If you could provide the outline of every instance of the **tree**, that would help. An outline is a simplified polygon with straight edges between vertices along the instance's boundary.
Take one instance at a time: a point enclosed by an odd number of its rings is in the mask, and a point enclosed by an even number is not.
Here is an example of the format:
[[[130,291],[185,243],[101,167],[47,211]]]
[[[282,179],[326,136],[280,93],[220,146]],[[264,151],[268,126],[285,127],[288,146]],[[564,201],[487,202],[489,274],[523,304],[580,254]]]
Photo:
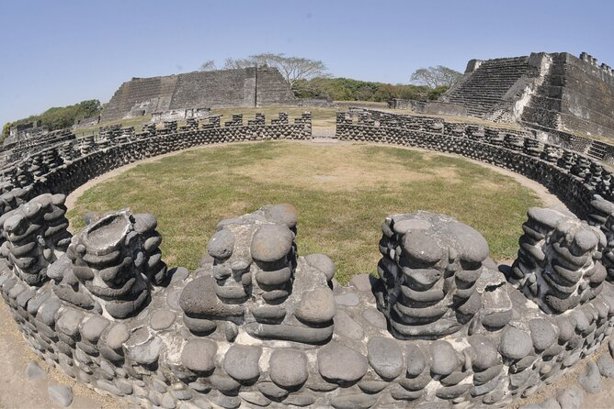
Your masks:
[[[323,77],[327,76],[327,69],[325,65],[322,61],[309,59],[300,57],[288,57],[283,54],[265,53],[250,56],[246,58],[226,58],[224,68],[231,69],[244,68],[258,66],[268,66],[277,68],[284,78],[291,86],[298,80],[309,80],[318,77]]]
[[[201,71],[213,71],[217,69],[216,66],[215,61],[213,60],[208,60],[201,65],[200,70]]]
[[[433,89],[442,86],[450,87],[456,83],[462,76],[461,73],[445,66],[437,65],[439,66],[418,69],[412,74],[410,78],[412,82],[425,85]]]

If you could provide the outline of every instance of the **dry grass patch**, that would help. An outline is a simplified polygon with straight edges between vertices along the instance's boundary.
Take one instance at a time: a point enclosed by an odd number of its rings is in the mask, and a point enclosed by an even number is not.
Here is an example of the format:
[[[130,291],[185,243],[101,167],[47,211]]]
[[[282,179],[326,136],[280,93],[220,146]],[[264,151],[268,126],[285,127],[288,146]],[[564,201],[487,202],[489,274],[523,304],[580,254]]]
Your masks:
[[[378,258],[377,244],[381,234],[378,226],[388,214],[426,210],[448,214],[472,226],[484,234],[496,259],[509,259],[515,255],[523,221],[528,207],[540,204],[534,193],[511,178],[459,158],[396,148],[367,145],[321,145],[291,142],[262,142],[258,143],[204,148],[188,151],[153,162],[139,165],[86,191],[68,214],[74,229],[83,227],[82,217],[87,211],[102,212],[128,207],[137,212],[151,212],[157,216],[163,238],[162,253],[169,264],[196,268],[218,221],[252,211],[268,203],[292,203],[299,211],[299,233],[297,239],[300,254],[322,252],[331,256],[338,266],[338,278],[344,283],[355,273],[374,272]]]

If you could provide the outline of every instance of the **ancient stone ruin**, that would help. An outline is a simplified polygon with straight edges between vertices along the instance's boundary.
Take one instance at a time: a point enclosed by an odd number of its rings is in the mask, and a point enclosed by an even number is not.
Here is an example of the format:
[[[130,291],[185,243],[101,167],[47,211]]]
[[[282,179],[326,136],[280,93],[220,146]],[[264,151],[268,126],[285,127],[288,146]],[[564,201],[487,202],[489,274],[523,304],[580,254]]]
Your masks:
[[[551,138],[567,141],[577,139],[577,135],[601,136],[610,139],[614,133],[614,71],[605,63],[599,64],[595,58],[584,52],[579,57],[566,53],[551,53],[539,52],[528,56],[469,61],[464,76],[437,101],[426,103],[415,101],[392,100],[391,106],[398,108],[411,108],[422,114],[441,114],[478,117],[499,122],[516,122],[524,127],[542,132]],[[602,151],[612,148],[602,143],[595,143],[590,153],[602,160]]]
[[[264,67],[210,71],[200,71],[160,77],[144,78],[135,78],[122,84],[105,107],[101,115],[101,121],[108,121],[154,113],[170,111],[181,111],[196,108],[239,107],[256,107],[284,103],[290,103],[296,99],[290,87],[276,68]]]
[[[239,115],[221,126],[219,117],[182,126],[169,122],[164,129],[148,128],[53,144],[3,168],[0,227],[0,291],[28,342],[40,357],[85,385],[139,404],[168,408],[304,407],[365,408],[483,406],[502,407],[555,382],[610,340],[614,318],[614,207],[610,173],[595,161],[558,146],[545,144],[524,133],[476,125],[451,123],[435,117],[408,117],[355,109],[337,116],[337,139],[390,144],[454,153],[503,167],[535,179],[560,197],[576,216],[548,209],[530,209],[520,238],[518,256],[510,269],[501,271],[489,257],[488,244],[478,231],[445,215],[422,212],[392,215],[383,220],[377,278],[358,274],[346,288],[334,281],[335,263],[324,254],[301,255],[294,239],[300,230],[298,211],[288,204],[268,205],[250,214],[220,221],[208,244],[202,243],[207,255],[196,272],[165,264],[155,216],[122,210],[106,214],[73,235],[67,231],[65,195],[97,175],[139,159],[203,144],[311,138],[311,116],[307,113],[291,122],[284,113],[269,123],[260,115],[246,124]]]

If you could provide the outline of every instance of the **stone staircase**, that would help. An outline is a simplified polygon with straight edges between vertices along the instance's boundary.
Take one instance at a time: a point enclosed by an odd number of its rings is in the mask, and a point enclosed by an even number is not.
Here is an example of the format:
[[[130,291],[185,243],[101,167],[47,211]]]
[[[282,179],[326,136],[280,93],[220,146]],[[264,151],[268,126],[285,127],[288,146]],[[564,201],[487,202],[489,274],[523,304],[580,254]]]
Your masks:
[[[610,146],[602,142],[594,140],[589,147],[587,154],[590,157],[597,160],[602,161],[604,160],[609,150]]]
[[[139,78],[124,83],[115,93],[102,114],[102,121],[110,120],[121,119],[129,112],[135,109],[139,109],[139,105],[143,105],[142,109],[149,113],[161,110],[168,110],[177,80],[177,76],[169,76],[167,77]]]
[[[467,76],[462,83],[450,90],[445,98],[448,102],[460,104],[466,107],[468,114],[475,116],[484,117],[493,113],[504,100],[504,96],[521,77],[534,77],[538,75],[538,69],[528,64],[528,57],[515,57],[486,60],[474,71]]]

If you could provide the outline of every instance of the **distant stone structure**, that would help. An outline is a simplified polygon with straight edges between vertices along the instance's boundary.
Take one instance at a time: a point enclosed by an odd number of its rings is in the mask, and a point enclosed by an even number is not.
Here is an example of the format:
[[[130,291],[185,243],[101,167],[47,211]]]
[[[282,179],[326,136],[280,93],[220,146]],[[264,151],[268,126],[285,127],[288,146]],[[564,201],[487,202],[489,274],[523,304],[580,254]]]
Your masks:
[[[264,67],[210,71],[200,71],[160,77],[144,78],[135,78],[122,84],[105,107],[101,117],[102,122],[160,112],[196,108],[237,107],[255,107],[281,103],[293,102],[295,98],[291,88],[276,68]]]
[[[439,101],[431,103],[397,100],[392,101],[391,106],[397,108],[411,108],[420,113],[429,114],[468,115],[501,122],[518,122],[528,127],[545,131],[558,131],[579,135],[614,137],[614,71],[606,64],[599,65],[596,59],[583,52],[579,58],[565,52],[557,53],[541,52],[519,57],[469,61],[463,78],[443,95]]]

